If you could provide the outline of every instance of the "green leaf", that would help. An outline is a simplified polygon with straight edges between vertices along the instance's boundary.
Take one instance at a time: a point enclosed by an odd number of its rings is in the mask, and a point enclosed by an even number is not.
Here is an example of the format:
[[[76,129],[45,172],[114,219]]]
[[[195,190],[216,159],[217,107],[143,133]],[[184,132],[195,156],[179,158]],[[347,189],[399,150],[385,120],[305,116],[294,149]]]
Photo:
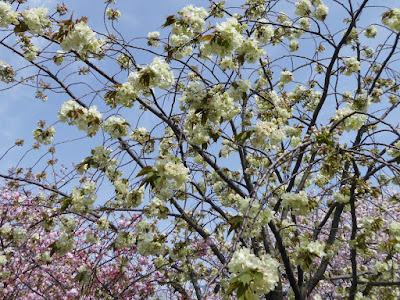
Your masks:
[[[242,132],[235,136],[234,140],[237,142],[242,143],[243,143],[253,135],[254,131],[252,128],[251,130],[245,131]]]
[[[139,177],[149,173],[150,172],[154,170],[152,166],[147,166],[143,168],[142,169],[139,173],[138,173],[136,177]]]
[[[247,300],[252,300],[256,299],[254,297],[254,293],[251,289],[247,289],[244,295],[244,299]]]
[[[250,283],[253,279],[253,276],[247,272],[243,273],[241,273],[238,277],[239,281],[240,281],[245,284],[246,284]]]
[[[65,197],[63,198],[59,201],[64,203],[63,204],[60,209],[60,212],[64,212],[72,203],[72,198],[70,197]]]
[[[202,41],[209,41],[215,36],[213,35],[206,35],[202,37],[201,40]]]
[[[263,278],[263,274],[260,272],[256,271],[252,271],[251,273],[253,277],[257,278],[262,280]]]
[[[247,288],[247,286],[243,285],[242,285],[238,288],[237,293],[237,297],[240,299],[245,299],[244,296],[246,292]]]
[[[173,24],[176,22],[176,19],[175,15],[171,15],[167,17],[166,21],[162,26],[163,28]]]
[[[145,73],[140,77],[139,82],[141,82],[144,86],[148,87],[150,84],[150,75],[149,73]]]
[[[228,288],[226,293],[229,295],[240,286],[243,285],[240,282],[236,281],[233,280],[238,277],[234,277],[236,278],[231,279],[231,282]]]
[[[240,54],[237,58],[238,61],[240,65],[243,65],[245,61],[245,56],[243,53],[241,56]]]
[[[51,248],[50,255],[51,256],[53,256],[55,253],[57,249],[56,241],[52,243],[49,245],[49,248]]]
[[[235,216],[231,218],[230,218],[228,222],[231,225],[228,231],[228,235],[234,230],[239,228],[241,226],[243,219],[243,217],[241,216]]]
[[[19,33],[27,31],[29,29],[27,25],[24,21],[20,21],[20,23],[14,27],[14,33]]]

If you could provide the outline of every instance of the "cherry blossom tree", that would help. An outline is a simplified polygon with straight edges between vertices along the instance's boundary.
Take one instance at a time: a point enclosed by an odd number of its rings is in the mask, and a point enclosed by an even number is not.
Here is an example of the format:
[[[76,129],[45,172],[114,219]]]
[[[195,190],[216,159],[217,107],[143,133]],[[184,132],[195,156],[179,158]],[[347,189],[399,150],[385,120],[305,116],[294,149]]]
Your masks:
[[[90,18],[76,12],[72,14],[63,3],[54,8],[32,7],[29,1],[0,1],[1,49],[14,58],[25,59],[20,68],[1,60],[0,77],[4,94],[12,87],[33,91],[36,98],[48,102],[63,98],[57,115],[50,115],[33,129],[34,144],[8,173],[0,174],[8,186],[2,191],[0,267],[4,298],[15,298],[170,299],[396,299],[400,297],[398,264],[400,248],[399,183],[400,135],[396,116],[399,112],[399,68],[400,8],[391,7],[390,1],[283,0],[206,1],[185,7],[161,21],[159,29],[134,39],[125,37],[119,25],[125,13],[113,0],[104,2],[104,28],[90,28]],[[58,154],[61,147],[77,142],[91,146],[77,161]],[[41,154],[36,162],[23,166],[24,158]],[[26,147],[20,138],[11,148]],[[0,159],[5,161],[11,152],[10,148]]]

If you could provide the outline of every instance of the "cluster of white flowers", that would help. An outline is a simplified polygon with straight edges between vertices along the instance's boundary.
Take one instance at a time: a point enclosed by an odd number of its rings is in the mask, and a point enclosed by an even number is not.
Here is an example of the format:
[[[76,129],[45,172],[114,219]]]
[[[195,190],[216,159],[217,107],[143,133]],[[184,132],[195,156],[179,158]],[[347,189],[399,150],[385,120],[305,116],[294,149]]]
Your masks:
[[[160,47],[159,41],[160,33],[157,31],[152,32],[148,33],[147,40],[148,38],[148,43],[150,46],[159,47]]]
[[[400,156],[400,140],[395,143],[394,143],[393,147],[387,147],[387,151],[388,155],[390,155],[392,157],[396,158]]]
[[[309,30],[311,28],[311,24],[309,20],[309,18],[305,17],[303,17],[299,19],[299,23],[302,29],[307,30]]]
[[[47,17],[47,8],[31,8],[33,9],[26,10],[22,12],[22,15],[24,19],[24,21],[28,27],[31,33],[36,34],[43,34],[45,29],[51,27],[51,22]]]
[[[72,210],[75,212],[83,213],[94,210],[93,209],[93,204],[96,198],[97,197],[95,193],[96,187],[96,183],[92,181],[88,182],[86,182],[83,187],[83,188],[80,189],[76,187],[74,187],[72,192],[71,195],[71,203],[73,206]]]
[[[236,70],[240,67],[239,66],[237,59],[233,57],[226,56],[222,58],[221,59],[219,63],[220,67],[224,70],[228,69],[231,70]]]
[[[258,257],[250,252],[250,249],[246,248],[242,248],[242,249],[235,251],[231,261],[228,266],[230,272],[237,276],[237,275],[245,273],[258,272],[262,274],[262,278],[258,277],[254,277],[254,281],[250,283],[250,288],[258,294],[266,294],[273,290],[278,282],[279,278],[278,271],[279,263],[269,255],[265,254]]]
[[[399,237],[400,237],[400,223],[395,221],[392,221],[389,226],[389,233],[394,236]]]
[[[99,238],[95,234],[91,232],[87,232],[86,235],[86,239],[85,239],[87,243],[92,244],[97,244],[99,242]]]
[[[53,58],[54,63],[58,66],[59,66],[64,62],[65,58],[65,52],[61,50],[58,50],[56,54]]]
[[[14,229],[12,233],[13,239],[17,244],[22,244],[27,238],[27,233],[26,229]]]
[[[152,217],[156,217],[159,219],[166,219],[168,216],[169,210],[167,206],[167,202],[165,199],[161,199],[156,197],[155,196],[147,207],[146,206],[145,212],[145,216],[149,218]]]
[[[240,24],[236,18],[229,18],[227,21],[217,25],[215,32],[213,36],[210,40],[200,46],[201,53],[207,56],[212,54],[221,56],[222,57],[232,55],[236,49],[240,47],[245,40],[242,34],[244,27]]]
[[[350,32],[348,36],[347,35],[346,44],[350,46],[353,41],[356,42],[358,41],[359,32],[358,28],[354,27],[353,27]],[[346,33],[346,30],[344,30],[342,34],[344,37]]]
[[[109,7],[106,11],[106,15],[109,20],[116,20],[120,18],[121,16],[121,12],[119,10],[115,10]]]
[[[253,200],[253,201],[249,210],[250,198],[235,197],[238,203],[238,211],[241,216],[244,216],[248,209],[248,215],[247,215],[249,219],[246,227],[244,230],[244,234],[248,235],[251,237],[260,237],[262,230],[263,226],[267,225],[271,221],[273,217],[273,212],[268,209],[263,209],[257,199]]]
[[[116,90],[109,93],[104,97],[105,102],[109,105],[114,108],[118,105],[121,105],[125,107],[132,107],[136,98],[139,96],[140,92],[135,88],[134,84],[135,83],[131,81],[127,81],[118,87]]]
[[[370,26],[366,28],[364,33],[367,38],[375,38],[375,36],[376,36],[378,32],[377,28],[373,25],[370,25]]]
[[[360,70],[360,61],[358,61],[356,57],[351,57],[345,61],[344,60],[344,64],[346,67],[344,71],[344,74],[348,76]]]
[[[257,25],[254,33],[254,37],[261,43],[265,44],[269,43],[274,35],[274,29],[271,25],[267,25],[263,23],[268,23],[268,20],[266,19],[261,19],[257,21],[259,22]]]
[[[24,48],[24,58],[29,61],[33,61],[36,60],[40,49],[32,44],[31,43],[28,47]]]
[[[400,8],[396,8],[398,9],[391,9],[387,12],[382,15],[382,21],[384,25],[388,26],[391,30],[395,31],[400,32]]]
[[[143,145],[144,144],[150,139],[150,135],[146,128],[142,127],[138,127],[131,133],[130,137],[132,140],[137,142]]]
[[[315,205],[315,200],[308,197],[307,192],[305,191],[301,191],[295,194],[289,193],[285,193],[281,196],[282,202],[282,206],[291,208],[294,215],[308,215],[311,211]]]
[[[190,6],[185,7],[178,13],[182,17],[179,19],[183,22],[175,22],[172,26],[172,33],[180,35],[181,34],[192,37],[194,33],[200,33],[204,30],[205,24],[205,19],[208,15],[207,11],[202,7],[193,7],[193,5],[188,5]]]
[[[4,61],[0,60],[0,81],[2,81],[6,83],[8,83],[14,80],[13,78],[16,74],[13,70],[13,68],[9,66],[9,64]]]
[[[288,83],[293,81],[294,79],[293,74],[289,71],[282,71],[280,74],[280,82],[284,83]]]
[[[350,199],[350,195],[347,195],[340,192],[335,192],[333,195],[334,198],[337,202],[342,203],[349,203]]]
[[[347,131],[360,129],[367,119],[367,116],[363,114],[355,113],[355,112],[351,107],[347,106],[343,108],[336,111],[335,114],[332,119],[335,122],[341,121],[340,125]]]
[[[392,274],[397,274],[399,267],[397,263],[395,263],[393,259],[391,259],[384,261],[380,261],[378,260],[376,261],[372,270],[375,275],[379,274],[380,278],[384,279],[391,279],[395,276]]]
[[[294,52],[298,50],[299,48],[299,42],[296,40],[292,40],[289,45],[290,51],[290,52]]]
[[[145,256],[150,255],[159,255],[163,247],[163,245],[159,242],[154,240],[154,229],[150,223],[145,220],[143,220],[136,224],[135,228],[136,232],[136,242],[138,247],[138,251],[140,254]]]
[[[117,62],[121,69],[129,69],[132,64],[132,60],[128,56],[124,54],[121,54],[117,56]]]
[[[329,9],[326,5],[323,4],[321,0],[317,0],[319,1],[314,1],[314,5],[317,5],[315,11],[314,10],[313,15],[317,20],[324,21],[328,15]],[[317,4],[318,3],[320,4]]]
[[[126,247],[131,247],[134,243],[135,242],[133,233],[132,232],[118,231],[118,233],[117,237],[114,242],[116,244],[114,244],[116,249],[119,250]]]
[[[157,87],[161,89],[166,89],[171,86],[175,83],[174,73],[170,69],[169,65],[160,57],[156,57],[152,62],[138,72],[134,72],[129,75],[129,79],[132,83],[135,89],[139,91],[147,91],[151,87]]]
[[[57,113],[61,122],[66,122],[71,125],[77,125],[78,129],[83,130],[87,132],[89,136],[93,136],[100,129],[100,125],[102,120],[102,115],[98,111],[96,106],[92,106],[88,109],[80,106],[75,100],[70,100],[62,104],[61,110]]]
[[[311,2],[308,0],[302,0],[300,1],[295,3],[296,9],[294,13],[297,15],[302,16],[308,16],[311,12]]]
[[[281,124],[292,116],[293,109],[290,105],[289,101],[287,101],[287,97],[283,97],[278,95],[276,91],[272,90],[267,92],[264,97],[256,97],[256,103],[258,110],[258,112],[266,118],[269,119],[267,116],[272,112],[273,112],[276,118],[276,122]]]
[[[380,95],[378,89],[377,90],[374,96],[374,97],[368,95],[368,93],[363,89],[361,89],[358,93],[357,97],[355,99],[351,96],[348,100],[344,100],[349,102],[349,107],[354,110],[364,112],[366,112],[371,103],[372,100],[379,102]]]
[[[174,16],[170,19],[172,23],[172,34],[169,40],[170,44],[177,47],[175,50],[174,54],[177,59],[183,58],[183,57],[191,54],[193,50],[192,45],[191,47],[190,42],[195,35],[200,33],[204,30],[205,24],[205,19],[208,15],[207,11],[201,7],[193,7],[191,4],[179,12],[180,17]],[[149,41],[149,45],[159,46],[158,41],[158,35],[152,33],[148,37]]]
[[[11,5],[3,1],[1,1],[0,4],[0,27],[7,28],[10,24],[17,25],[19,24],[18,18],[18,14],[17,12],[12,10]]]
[[[244,60],[249,63],[253,63],[257,61],[261,58],[266,54],[265,50],[260,46],[257,40],[252,37],[249,38],[244,40],[241,44],[236,50],[236,54],[240,56],[244,57]]]
[[[267,121],[261,121],[256,124],[254,136],[251,142],[255,147],[265,146],[265,139],[269,139],[271,145],[275,145],[279,143],[285,139],[286,137],[285,132],[275,123]]]
[[[64,35],[62,41],[60,41],[60,45],[64,51],[69,51],[72,49],[78,52],[82,56],[86,57],[88,51],[92,53],[98,54],[101,52],[104,41],[100,38],[96,39],[96,35],[90,27],[83,21],[82,21],[70,27],[65,37]]]
[[[46,145],[51,143],[53,139],[55,134],[55,130],[53,126],[49,126],[51,127],[45,127],[47,128],[40,127],[33,131],[33,138],[39,143]]]
[[[251,83],[249,80],[245,80],[239,79],[232,84],[228,91],[228,94],[236,101],[238,101],[242,99],[244,95],[251,87]]]
[[[4,254],[3,256],[3,252],[0,252],[0,266],[2,266],[6,264],[7,262],[7,258]]]
[[[124,195],[128,194],[130,185],[128,180],[125,178],[118,178],[113,182],[117,196],[117,198],[123,197]]]
[[[184,185],[189,179],[189,171],[183,164],[178,162],[172,156],[168,158],[160,160],[157,161],[156,166],[157,168],[167,180],[172,180],[177,189],[181,189]]]
[[[182,190],[185,188],[185,184],[189,181],[190,177],[189,174],[189,170],[180,162],[179,158],[177,158],[171,154],[164,157],[157,158],[154,166],[156,174],[161,178],[154,190],[157,194],[160,199],[166,199],[170,198],[173,194],[173,190]]]
[[[76,222],[74,217],[70,215],[67,218],[63,218],[61,221],[61,225],[60,227],[61,231],[62,231],[68,234],[74,231],[76,227]]]
[[[307,240],[302,242],[302,246],[297,246],[295,250],[296,250],[296,264],[298,264],[305,270],[309,270],[314,259],[318,257],[321,258],[326,255],[325,250],[324,252],[325,247],[324,243],[320,241],[311,241]]]
[[[116,139],[119,137],[123,136],[127,136],[129,133],[129,125],[123,117],[118,117],[112,116],[106,120],[103,124],[103,130],[109,134],[110,134],[112,138]]]
[[[69,252],[74,248],[75,244],[73,238],[73,236],[67,235],[67,234],[63,232],[60,236],[58,240],[56,241],[55,248],[56,252],[60,254],[60,255],[64,255]]]
[[[96,223],[97,227],[97,229],[103,231],[107,231],[109,229],[109,225],[110,225],[106,217],[107,216],[103,216],[99,218]]]
[[[89,162],[86,158],[83,162],[76,166],[77,170],[80,174],[82,174],[87,171],[92,165],[90,164],[92,164],[97,168],[104,170],[114,169],[116,164],[117,164],[117,160],[109,158],[112,152],[112,150],[108,148],[106,148],[102,145],[101,145],[91,150],[92,157],[91,155]]]
[[[200,82],[195,81],[189,83],[185,89],[180,100],[182,109],[188,112],[187,119],[185,123],[185,130],[191,143],[195,145],[200,145],[209,141],[210,132],[214,132],[218,131],[217,125],[223,122],[230,120],[241,111],[241,106],[235,104],[235,101],[228,92],[223,92],[221,85],[215,86],[212,90],[208,91],[204,88]],[[246,85],[243,81],[241,89],[246,89]],[[230,91],[234,93],[234,88]]]

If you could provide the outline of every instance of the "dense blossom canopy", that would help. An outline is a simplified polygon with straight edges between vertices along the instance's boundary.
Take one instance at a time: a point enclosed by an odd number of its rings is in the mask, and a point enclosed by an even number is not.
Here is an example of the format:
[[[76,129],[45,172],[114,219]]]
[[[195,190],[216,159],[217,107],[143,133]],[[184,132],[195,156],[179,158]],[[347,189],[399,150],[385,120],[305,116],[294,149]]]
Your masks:
[[[160,22],[158,32],[151,28],[139,38],[124,37],[124,10],[113,0],[104,3],[104,28],[91,28],[90,17],[71,13],[65,4],[54,7],[35,7],[34,0],[2,0],[0,4],[1,50],[22,63],[18,67],[0,60],[0,88],[3,94],[13,87],[26,89],[44,102],[62,101],[56,114],[49,114],[32,129],[34,143],[9,171],[0,174],[6,180],[0,194],[0,296],[6,299],[321,299],[400,299],[400,224],[398,187],[400,183],[399,78],[400,9],[377,0],[301,0],[294,2],[281,0],[205,1],[187,6]],[[79,146],[79,160],[69,161],[68,155],[58,155],[63,148],[72,145],[69,151],[76,152]],[[10,149],[0,156],[0,161],[7,161]],[[26,147],[19,138],[13,147]],[[36,161],[26,159],[40,152]]]

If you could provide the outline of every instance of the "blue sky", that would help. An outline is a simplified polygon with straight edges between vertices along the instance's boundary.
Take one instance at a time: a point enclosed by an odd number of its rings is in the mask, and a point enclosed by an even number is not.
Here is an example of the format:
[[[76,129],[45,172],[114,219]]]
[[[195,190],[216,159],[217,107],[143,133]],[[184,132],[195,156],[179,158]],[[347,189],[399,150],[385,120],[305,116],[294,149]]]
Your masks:
[[[2,105],[0,107],[0,117],[2,121],[0,127],[0,157],[17,139],[24,139],[27,146],[33,144],[32,132],[36,127],[38,120],[46,120],[49,125],[57,120],[57,113],[63,101],[70,100],[65,97],[51,95],[45,104],[40,100],[35,98],[35,89],[17,87],[1,92]],[[111,7],[117,8],[122,12],[122,16],[117,26],[127,40],[134,38],[147,36],[148,32],[158,30],[167,16],[175,13],[193,1],[175,0],[159,1],[155,0],[139,1],[131,1],[121,0]],[[102,32],[104,28],[103,18],[104,0],[70,0],[64,1],[70,12],[74,12],[74,18],[88,16],[88,24],[94,29]],[[12,150],[0,163],[0,171],[2,172],[15,164],[26,150],[26,147]],[[16,57],[4,48],[0,48],[0,59],[5,61],[17,68],[27,64],[24,60]],[[29,7],[44,7],[55,8],[59,1],[49,0],[29,0]],[[80,162],[76,158],[90,153],[82,154],[82,150],[74,154],[74,147],[67,150],[70,160]],[[25,160],[35,161],[41,153],[37,155],[28,155]],[[69,127],[67,131],[80,136],[85,136],[80,132]],[[65,131],[56,132],[55,142],[62,140],[57,135]]]

